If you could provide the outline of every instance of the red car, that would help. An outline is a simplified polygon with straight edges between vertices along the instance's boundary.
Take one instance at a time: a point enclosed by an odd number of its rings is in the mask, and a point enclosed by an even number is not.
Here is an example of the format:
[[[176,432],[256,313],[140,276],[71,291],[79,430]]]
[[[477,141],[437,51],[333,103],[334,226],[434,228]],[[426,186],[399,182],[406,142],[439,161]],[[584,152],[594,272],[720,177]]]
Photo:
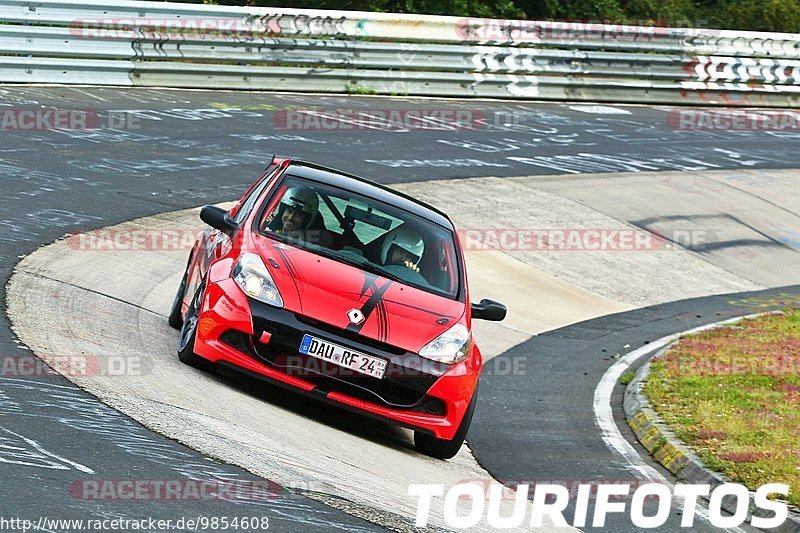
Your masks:
[[[214,206],[203,207],[200,217],[211,226],[194,245],[169,318],[171,326],[181,329],[178,354],[181,362],[210,371],[223,364],[325,401],[413,429],[415,445],[423,453],[440,458],[451,458],[459,451],[468,430],[477,398],[476,389],[483,359],[471,336],[471,319],[503,320],[507,311],[503,305],[489,300],[470,305],[462,252],[454,226],[445,214],[398,192],[363,179],[311,163],[277,158],[230,212]]]

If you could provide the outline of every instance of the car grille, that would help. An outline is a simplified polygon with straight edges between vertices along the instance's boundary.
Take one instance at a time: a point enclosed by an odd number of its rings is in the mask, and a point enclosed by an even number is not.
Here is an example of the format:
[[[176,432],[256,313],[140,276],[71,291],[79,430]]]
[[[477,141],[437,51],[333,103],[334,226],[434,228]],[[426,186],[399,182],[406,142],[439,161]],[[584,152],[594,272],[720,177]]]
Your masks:
[[[361,337],[355,338],[353,333],[337,329],[306,317],[301,318],[292,313],[274,308],[262,308],[255,302],[253,308],[254,335],[250,336],[230,329],[220,339],[227,344],[276,370],[314,384],[319,393],[337,392],[362,400],[387,407],[444,416],[446,409],[444,403],[437,398],[427,395],[427,391],[446,370],[448,366],[426,360],[417,355]],[[352,349],[389,360],[383,380],[372,377],[298,353],[303,334],[309,334]],[[268,345],[258,341],[266,330],[271,336]]]

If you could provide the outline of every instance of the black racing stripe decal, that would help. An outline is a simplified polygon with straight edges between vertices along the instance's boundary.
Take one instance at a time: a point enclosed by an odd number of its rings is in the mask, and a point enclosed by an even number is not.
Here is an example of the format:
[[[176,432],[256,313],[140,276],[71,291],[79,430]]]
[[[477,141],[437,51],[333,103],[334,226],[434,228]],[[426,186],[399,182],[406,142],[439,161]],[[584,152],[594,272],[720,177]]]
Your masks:
[[[364,297],[369,289],[376,290],[376,282],[379,276],[366,272],[361,272],[364,276],[364,281],[359,299],[362,297]]]
[[[381,321],[382,326],[380,340],[383,342],[388,342],[389,336],[389,325],[388,312],[386,308],[386,301],[382,299],[378,306],[379,312],[379,317]]]
[[[383,341],[384,327],[382,303],[383,302],[379,302],[375,310],[376,314],[378,331],[377,332],[379,340]]]
[[[361,311],[364,316],[364,320],[358,325],[350,324],[347,328],[348,331],[359,333],[369,319],[371,315],[382,299],[383,295],[394,282],[389,280],[386,284],[381,287],[377,287],[376,285],[372,284],[373,290],[369,298],[364,304],[361,309]]]
[[[446,315],[426,309],[412,305],[406,303],[393,300],[385,300],[391,303],[420,311],[437,317],[453,319],[460,318],[455,316]]]
[[[286,266],[289,273],[293,279],[298,279],[297,275],[292,263],[289,259],[285,251],[277,247],[274,248],[280,256],[284,262]]]
[[[377,322],[377,334],[379,341],[383,336],[383,323],[381,319],[382,316],[381,311],[380,304],[378,304],[375,310]]]
[[[378,318],[380,327],[379,330],[379,340],[385,343],[386,337],[386,310],[383,301],[380,301],[377,307]]]

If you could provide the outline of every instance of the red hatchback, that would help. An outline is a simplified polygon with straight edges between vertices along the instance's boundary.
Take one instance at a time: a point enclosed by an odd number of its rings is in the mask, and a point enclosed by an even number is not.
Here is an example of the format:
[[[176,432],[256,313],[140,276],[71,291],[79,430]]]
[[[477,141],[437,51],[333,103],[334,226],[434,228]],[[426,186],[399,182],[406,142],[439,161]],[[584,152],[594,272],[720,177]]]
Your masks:
[[[463,256],[454,226],[446,215],[414,199],[358,177],[305,162],[277,158],[230,212],[214,206],[203,207],[200,218],[212,227],[203,233],[193,248],[170,315],[170,325],[181,330],[178,356],[183,362],[208,371],[226,365],[336,405],[412,428],[419,451],[438,458],[451,458],[458,452],[469,428],[477,397],[476,388],[483,360],[471,334],[471,319],[503,320],[507,311],[503,305],[489,300],[470,305]]]

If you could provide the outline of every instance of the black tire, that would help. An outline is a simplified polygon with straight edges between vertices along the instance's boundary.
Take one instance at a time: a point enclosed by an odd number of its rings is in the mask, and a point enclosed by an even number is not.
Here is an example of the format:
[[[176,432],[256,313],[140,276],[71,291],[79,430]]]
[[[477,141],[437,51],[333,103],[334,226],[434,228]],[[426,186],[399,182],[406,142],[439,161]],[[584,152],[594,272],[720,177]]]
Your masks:
[[[453,458],[459,451],[465,439],[470,426],[474,411],[477,402],[478,390],[476,386],[471,400],[467,410],[452,440],[441,439],[427,433],[416,431],[414,433],[414,441],[416,449],[423,454],[436,458],[445,460]]]
[[[184,323],[181,313],[182,302],[186,288],[186,285],[188,277],[188,268],[184,274],[172,305],[168,320],[169,325],[174,329],[181,330]]]
[[[213,372],[217,369],[217,365],[201,357],[194,353],[194,346],[196,337],[199,312],[201,306],[205,285],[203,282],[198,289],[187,312],[187,316],[181,328],[178,344],[178,357],[181,362],[204,371]]]

